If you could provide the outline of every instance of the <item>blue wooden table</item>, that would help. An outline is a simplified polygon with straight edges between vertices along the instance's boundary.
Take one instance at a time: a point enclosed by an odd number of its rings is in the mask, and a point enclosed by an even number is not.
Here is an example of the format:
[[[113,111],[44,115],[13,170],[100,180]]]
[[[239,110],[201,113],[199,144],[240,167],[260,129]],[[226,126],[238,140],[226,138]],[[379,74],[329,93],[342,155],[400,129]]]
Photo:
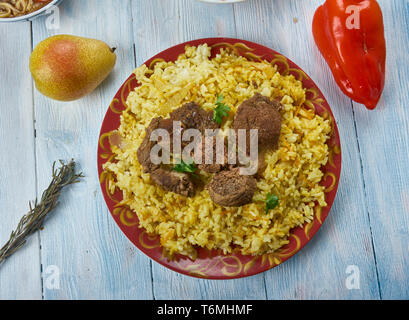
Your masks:
[[[369,111],[344,96],[336,85],[312,38],[311,25],[313,13],[322,0],[251,0],[233,5],[215,5],[189,0],[64,0],[60,7],[60,28],[48,29],[45,16],[29,22],[0,24],[0,242],[4,243],[22,215],[27,212],[29,200],[39,197],[49,182],[51,165],[54,160],[75,158],[86,177],[83,182],[67,189],[61,199],[61,204],[43,230],[32,236],[26,246],[0,267],[0,299],[325,299],[409,299],[409,61],[409,2],[405,0],[380,0],[384,15],[387,44],[387,71],[385,91],[376,111]],[[343,170],[337,196],[329,217],[317,235],[302,251],[285,263],[265,273],[238,280],[218,281],[200,280],[177,274],[152,261],[136,249],[121,232],[108,212],[100,191],[96,163],[96,154],[99,130],[109,103],[117,90],[137,65],[170,46],[192,39],[217,36],[240,38],[260,43],[281,52],[303,68],[316,82],[328,99],[339,127],[343,154]],[[75,102],[61,103],[47,99],[35,90],[28,68],[28,60],[33,47],[42,40],[54,34],[72,34],[100,39],[117,48],[118,60],[114,72],[93,94]]]

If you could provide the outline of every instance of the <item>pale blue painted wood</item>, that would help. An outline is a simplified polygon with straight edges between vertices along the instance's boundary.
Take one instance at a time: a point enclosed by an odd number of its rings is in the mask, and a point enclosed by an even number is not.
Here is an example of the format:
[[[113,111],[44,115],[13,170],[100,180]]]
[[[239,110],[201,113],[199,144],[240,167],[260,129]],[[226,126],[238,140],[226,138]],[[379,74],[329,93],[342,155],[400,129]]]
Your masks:
[[[30,23],[12,24],[0,24],[0,167],[0,247],[7,241],[11,232],[16,226],[22,215],[28,213],[28,200],[34,200],[36,195],[35,182],[35,158],[31,77],[28,72],[27,65],[31,47],[31,34]],[[0,266],[0,299],[41,299],[41,288],[38,234],[31,236],[30,242],[26,244],[25,248]]]
[[[381,1],[384,16],[387,45],[387,71],[385,91],[376,111],[368,112],[363,106],[354,103],[353,107],[355,115],[364,181],[365,185],[366,206],[370,218],[382,299],[409,299],[409,160],[409,110],[407,106],[409,99],[409,78],[408,74],[409,60],[409,1]]]
[[[53,31],[45,28],[45,18],[37,19],[32,26],[33,44],[55,33],[67,33],[98,38],[118,47],[118,62],[114,72],[95,93],[81,100],[70,103],[59,103],[45,98],[35,91],[33,98],[27,64],[31,44],[29,23],[0,25],[1,44],[0,49],[0,105],[3,111],[0,118],[1,150],[8,150],[0,155],[0,190],[1,212],[0,241],[4,241],[22,214],[26,212],[26,204],[48,184],[51,164],[55,159],[75,157],[87,177],[84,182],[71,188],[61,199],[61,205],[40,235],[32,238],[27,247],[0,268],[0,298],[80,299],[250,299],[327,299],[332,298],[351,299],[408,298],[408,215],[409,211],[408,162],[408,114],[405,104],[409,97],[407,68],[409,1],[381,0],[385,20],[388,50],[388,75],[384,96],[377,110],[370,112],[345,97],[336,86],[328,69],[313,42],[310,30],[312,15],[322,0],[253,0],[233,5],[216,5],[200,3],[194,0],[150,1],[72,0],[63,2],[61,9],[61,29]],[[343,151],[343,171],[338,194],[329,218],[314,239],[297,255],[282,265],[261,275],[233,281],[214,281],[200,280],[176,274],[151,261],[136,249],[119,230],[110,216],[100,193],[96,168],[96,147],[100,125],[110,100],[134,67],[160,51],[183,41],[210,36],[237,37],[262,43],[286,55],[303,68],[317,83],[329,101],[340,129]],[[48,275],[40,272],[40,263],[44,271],[49,265],[56,265],[61,271],[60,290],[49,290],[45,284]],[[345,283],[347,265],[355,265],[360,269],[361,290],[347,290]],[[11,93],[10,84],[23,82],[18,96]],[[33,138],[33,109],[37,131],[36,144]]]
[[[113,73],[96,91],[86,98],[71,103],[62,103],[50,100],[35,92],[34,101],[37,135],[37,162],[38,190],[42,189],[48,181],[50,164],[56,159],[68,159],[72,157],[78,161],[79,167],[86,176],[83,182],[70,188],[61,200],[61,206],[41,234],[41,258],[44,270],[50,265],[56,265],[61,271],[60,290],[50,290],[44,285],[44,299],[151,299],[152,295],[150,266],[148,258],[139,253],[122,233],[111,217],[102,198],[96,166],[97,160],[96,156],[99,132],[103,117],[115,93],[134,68],[134,61],[130,1],[103,1],[92,0],[84,1],[63,1],[61,8],[61,26],[59,30],[46,30],[44,17],[33,22],[33,45],[55,33],[61,34],[65,33],[100,39],[117,48],[117,64]]]

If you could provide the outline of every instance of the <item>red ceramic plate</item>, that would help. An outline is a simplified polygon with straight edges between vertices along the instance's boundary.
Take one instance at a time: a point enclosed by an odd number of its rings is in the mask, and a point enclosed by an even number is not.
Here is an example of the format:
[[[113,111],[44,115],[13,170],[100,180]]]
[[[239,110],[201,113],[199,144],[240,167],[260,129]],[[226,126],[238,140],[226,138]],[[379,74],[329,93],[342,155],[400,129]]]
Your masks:
[[[103,196],[114,219],[126,236],[143,252],[152,259],[166,267],[180,273],[196,277],[212,279],[229,279],[250,276],[270,269],[284,262],[303,248],[317,232],[328,215],[335,197],[341,172],[341,149],[338,129],[329,105],[320,90],[307,74],[287,58],[271,49],[258,44],[243,40],[227,38],[209,38],[186,42],[170,48],[149,59],[145,64],[150,68],[159,60],[173,61],[184,52],[186,45],[196,46],[207,43],[215,53],[222,47],[227,47],[250,60],[257,60],[264,59],[277,65],[281,74],[286,75],[291,74],[302,82],[307,94],[307,100],[304,107],[315,110],[315,112],[325,118],[330,120],[332,127],[331,137],[328,143],[330,154],[328,164],[323,168],[324,176],[321,183],[325,188],[327,207],[317,210],[313,221],[303,226],[292,229],[289,238],[289,243],[273,254],[267,254],[260,256],[245,256],[235,253],[228,255],[224,255],[217,251],[198,249],[198,258],[194,261],[184,256],[179,255],[175,261],[169,261],[162,254],[159,237],[147,234],[145,230],[139,227],[137,215],[129,208],[120,204],[122,197],[122,192],[117,189],[114,193],[110,192],[108,186],[115,178],[112,173],[103,170],[103,164],[113,159],[109,139],[110,134],[120,126],[120,116],[125,107],[127,96],[138,84],[134,75],[130,76],[118,91],[109,107],[102,125],[98,148],[98,169]]]

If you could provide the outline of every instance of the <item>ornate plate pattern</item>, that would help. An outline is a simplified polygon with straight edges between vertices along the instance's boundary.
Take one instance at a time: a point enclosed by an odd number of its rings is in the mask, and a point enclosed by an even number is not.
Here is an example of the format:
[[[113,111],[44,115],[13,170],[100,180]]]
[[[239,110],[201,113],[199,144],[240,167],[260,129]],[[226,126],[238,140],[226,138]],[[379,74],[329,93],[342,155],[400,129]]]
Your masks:
[[[198,258],[194,261],[184,256],[178,255],[174,261],[167,260],[162,253],[159,237],[147,234],[145,230],[139,227],[137,215],[128,207],[120,203],[122,199],[122,192],[118,189],[111,193],[109,188],[115,180],[113,174],[103,169],[103,164],[109,161],[113,161],[114,156],[111,150],[110,137],[120,124],[120,115],[126,107],[127,96],[138,84],[134,75],[130,76],[116,94],[109,107],[102,125],[98,148],[98,169],[103,196],[114,219],[124,233],[138,248],[152,259],[168,268],[180,273],[200,278],[217,279],[229,279],[250,276],[270,269],[282,263],[301,250],[316,233],[328,216],[337,191],[341,170],[341,149],[338,129],[331,110],[325,98],[319,89],[307,74],[291,61],[282,55],[266,47],[248,41],[226,38],[211,38],[191,41],[170,48],[149,59],[145,64],[152,68],[156,62],[163,60],[170,61],[176,60],[179,55],[183,53],[186,45],[196,46],[206,43],[216,52],[221,47],[228,48],[250,60],[266,60],[278,66],[280,73],[284,75],[290,74],[302,82],[307,94],[307,100],[302,107],[308,112],[314,112],[331,121],[332,130],[330,139],[327,143],[329,147],[329,160],[326,166],[322,168],[324,175],[321,183],[325,188],[327,206],[323,208],[317,207],[314,220],[303,226],[292,229],[289,238],[289,243],[274,253],[260,256],[246,256],[236,253],[225,255],[216,250],[211,251],[203,249],[198,249]]]

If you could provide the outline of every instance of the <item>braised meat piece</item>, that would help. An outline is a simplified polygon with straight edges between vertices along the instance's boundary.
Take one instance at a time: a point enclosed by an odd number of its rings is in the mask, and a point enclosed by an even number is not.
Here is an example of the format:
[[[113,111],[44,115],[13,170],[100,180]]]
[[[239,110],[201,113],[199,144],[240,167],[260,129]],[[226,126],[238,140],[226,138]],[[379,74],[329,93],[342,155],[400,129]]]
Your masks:
[[[150,141],[150,137],[153,131],[159,128],[163,119],[162,117],[158,117],[153,119],[149,125],[145,130],[146,134],[145,137],[137,151],[137,156],[138,162],[142,165],[144,173],[152,172],[154,170],[158,169],[160,165],[153,164],[150,158],[150,154],[152,147],[157,143],[154,141]]]
[[[159,166],[152,163],[150,157],[150,153],[152,148],[158,143],[160,144],[164,142],[160,141],[151,141],[150,139],[153,131],[157,129],[162,129],[166,130],[169,134],[170,141],[169,152],[171,152],[173,145],[173,121],[170,119],[163,119],[162,117],[158,117],[153,119],[149,125],[145,130],[146,134],[144,139],[137,151],[137,156],[139,163],[143,166],[145,174],[146,173],[150,172],[159,167]]]
[[[190,129],[198,129],[203,135],[206,129],[216,129],[220,126],[213,121],[213,112],[208,112],[201,108],[198,104],[192,102],[186,104],[172,112],[169,118],[163,119],[162,117],[154,118],[146,129],[146,135],[143,141],[137,151],[137,157],[140,164],[142,165],[144,173],[150,173],[152,180],[156,184],[165,190],[174,192],[189,197],[194,195],[195,191],[195,186],[190,175],[186,173],[181,173],[175,172],[163,165],[157,165],[151,162],[151,150],[156,144],[162,142],[151,141],[151,135],[154,130],[159,129],[164,129],[168,131],[170,139],[170,153],[173,149],[173,121],[180,121],[182,125],[180,134],[182,137],[183,130]],[[212,171],[216,169],[208,169]]]
[[[171,119],[164,119],[161,117],[157,118],[154,118],[146,129],[146,135],[143,141],[137,151],[137,158],[140,164],[142,165],[144,173],[150,173],[153,181],[156,184],[166,191],[170,191],[189,197],[194,195],[195,187],[189,175],[184,173],[178,173],[164,168],[160,165],[152,163],[150,155],[152,149],[156,144],[161,142],[151,141],[150,139],[152,132],[157,129],[164,129],[168,131],[172,140],[173,122]]]
[[[225,137],[215,135],[212,139],[214,141],[210,147],[206,148],[206,140],[204,136],[202,136],[201,144],[202,156],[201,158],[194,158],[195,162],[198,164],[198,168],[208,173],[215,173],[219,172],[227,167],[228,163],[227,151],[227,147]],[[224,146],[223,150],[218,150],[217,145],[217,141],[223,141],[223,146]],[[220,153],[223,158],[219,159],[218,153]],[[206,160],[211,163],[206,164]]]
[[[177,109],[170,113],[170,118],[174,121],[181,121],[182,125],[184,129],[199,129],[203,134],[205,129],[215,129],[219,128],[219,125],[213,121],[213,111],[206,111],[200,107],[197,103],[191,102],[185,104],[181,107]]]
[[[209,173],[214,173],[219,171],[222,169],[222,165],[216,163],[216,150],[214,150],[213,154],[214,159],[213,164],[205,164],[205,142],[204,135],[206,129],[210,129],[214,130],[219,128],[221,126],[213,121],[213,111],[206,111],[197,104],[193,102],[185,104],[181,107],[170,113],[170,118],[174,121],[181,121],[183,129],[196,129],[202,132],[202,151],[203,157],[202,161],[197,161],[199,169],[200,169]],[[215,138],[214,140],[214,149],[216,145]]]
[[[258,129],[258,140],[260,148],[270,148],[274,149],[277,148],[281,130],[281,124],[282,120],[280,112],[281,104],[277,101],[272,101],[268,98],[258,93],[251,98],[245,101],[239,106],[234,119],[234,130],[243,129],[247,129],[247,143],[249,147],[250,135],[250,129]]]
[[[223,171],[215,174],[213,178],[207,186],[210,196],[214,202],[222,206],[229,207],[237,207],[242,206],[251,202],[255,191],[257,187],[256,180],[253,176],[240,175],[240,171],[239,168],[235,168],[228,171]]]
[[[192,197],[195,192],[195,186],[189,175],[185,173],[181,173],[164,169],[162,167],[151,172],[151,177],[155,184],[159,186],[164,190],[169,191],[188,197]]]

